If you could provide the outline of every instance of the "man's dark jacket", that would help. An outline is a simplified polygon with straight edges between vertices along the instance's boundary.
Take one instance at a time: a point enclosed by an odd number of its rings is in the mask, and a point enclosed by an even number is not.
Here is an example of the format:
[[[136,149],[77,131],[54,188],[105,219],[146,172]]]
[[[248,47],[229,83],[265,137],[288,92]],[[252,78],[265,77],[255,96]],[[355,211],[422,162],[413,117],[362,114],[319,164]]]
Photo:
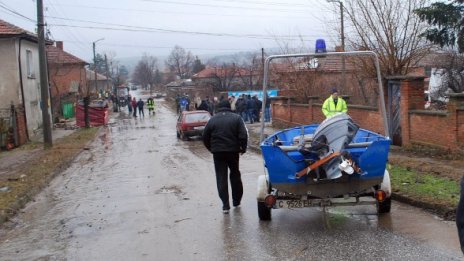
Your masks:
[[[246,152],[248,139],[248,133],[245,124],[240,116],[232,112],[230,108],[220,108],[216,114],[210,119],[205,127],[203,134],[203,142],[206,148],[212,153],[221,152],[240,152],[242,153]]]

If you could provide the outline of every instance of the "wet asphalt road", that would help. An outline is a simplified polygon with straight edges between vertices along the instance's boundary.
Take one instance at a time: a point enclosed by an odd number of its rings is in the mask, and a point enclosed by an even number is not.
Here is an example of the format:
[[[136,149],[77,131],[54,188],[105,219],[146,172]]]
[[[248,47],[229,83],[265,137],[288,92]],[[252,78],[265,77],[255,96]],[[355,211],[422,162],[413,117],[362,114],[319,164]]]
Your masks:
[[[462,256],[459,249],[454,223],[442,221],[427,213],[405,205],[394,203],[391,214],[377,217],[374,207],[337,208],[324,211],[320,209],[274,210],[272,222],[262,222],[258,220],[255,195],[257,177],[264,172],[260,155],[250,151],[241,157],[241,169],[245,192],[241,207],[232,209],[229,215],[222,214],[220,201],[217,195],[212,157],[199,140],[181,141],[176,138],[175,127],[176,115],[157,102],[157,116],[138,118],[126,117],[124,113],[100,133],[99,138],[90,145],[90,150],[82,152],[69,169],[57,177],[43,193],[0,232],[0,260],[375,260],[460,260]]]

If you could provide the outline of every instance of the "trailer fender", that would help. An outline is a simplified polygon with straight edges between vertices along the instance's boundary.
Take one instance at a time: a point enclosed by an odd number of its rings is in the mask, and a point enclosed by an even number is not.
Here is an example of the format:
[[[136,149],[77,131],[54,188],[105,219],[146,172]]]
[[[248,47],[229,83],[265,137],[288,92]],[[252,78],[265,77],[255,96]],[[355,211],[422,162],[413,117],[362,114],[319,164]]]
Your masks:
[[[268,194],[268,183],[265,175],[261,175],[258,177],[257,188],[257,200],[260,201],[264,201],[265,198]]]
[[[387,197],[391,197],[391,185],[390,176],[388,170],[385,170],[383,180],[379,188],[385,192]]]

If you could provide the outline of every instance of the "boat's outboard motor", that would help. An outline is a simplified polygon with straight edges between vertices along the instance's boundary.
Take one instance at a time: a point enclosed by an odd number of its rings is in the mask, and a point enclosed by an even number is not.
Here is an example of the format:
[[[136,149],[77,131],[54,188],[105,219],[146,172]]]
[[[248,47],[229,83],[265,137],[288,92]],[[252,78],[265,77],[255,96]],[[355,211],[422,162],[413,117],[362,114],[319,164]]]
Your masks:
[[[323,158],[334,152],[341,152],[352,140],[360,127],[345,113],[339,113],[325,120],[319,125],[314,134],[313,140],[311,144],[311,150],[317,152],[320,158]],[[322,166],[326,172],[327,179],[335,179],[341,177],[342,174],[339,166],[342,162],[341,157],[336,157]]]

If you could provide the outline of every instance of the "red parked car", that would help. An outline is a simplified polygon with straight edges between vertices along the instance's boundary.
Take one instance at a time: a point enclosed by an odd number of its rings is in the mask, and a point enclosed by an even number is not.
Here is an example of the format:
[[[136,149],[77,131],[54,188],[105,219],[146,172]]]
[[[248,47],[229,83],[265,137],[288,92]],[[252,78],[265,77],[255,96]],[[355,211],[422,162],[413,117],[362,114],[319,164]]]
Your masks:
[[[177,133],[177,137],[183,140],[188,140],[189,137],[196,136],[202,136],[203,130],[211,116],[209,112],[201,110],[195,111],[184,111],[180,114],[178,118],[176,127]]]

